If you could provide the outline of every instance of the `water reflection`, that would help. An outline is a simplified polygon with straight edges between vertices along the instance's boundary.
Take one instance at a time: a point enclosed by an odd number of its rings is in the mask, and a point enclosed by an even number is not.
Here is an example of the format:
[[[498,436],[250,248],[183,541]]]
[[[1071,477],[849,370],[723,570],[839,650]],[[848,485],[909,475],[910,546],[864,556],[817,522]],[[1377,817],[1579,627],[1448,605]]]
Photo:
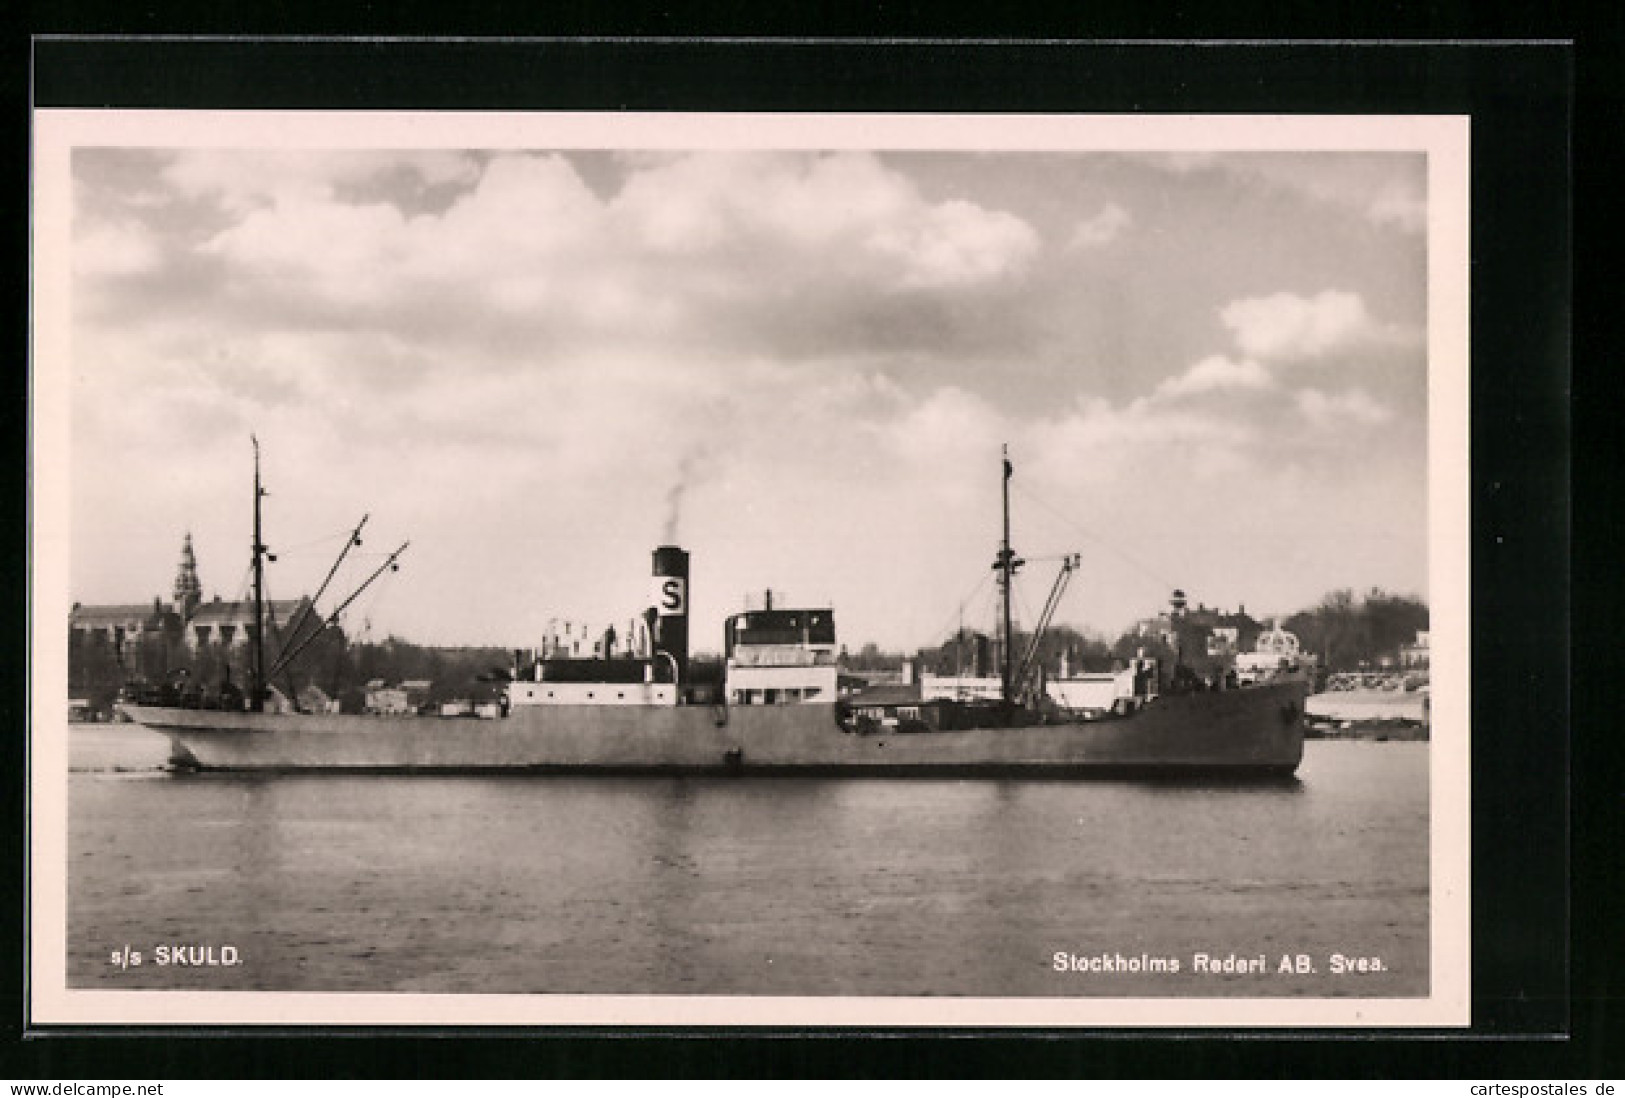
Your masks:
[[[1427,754],[1425,745],[1328,744],[1313,748],[1299,779],[1283,782],[844,779],[178,776],[139,781],[91,773],[70,778],[70,983],[88,987],[179,986],[378,991],[757,994],[1123,995],[1128,994],[1421,994],[1427,974]],[[1381,953],[1393,971],[1352,991],[1348,986],[1172,983],[1124,976],[1081,982],[1049,965],[1055,950],[1169,953],[1274,949]],[[229,984],[220,973],[108,973],[104,945],[159,934],[238,943],[252,960]]]

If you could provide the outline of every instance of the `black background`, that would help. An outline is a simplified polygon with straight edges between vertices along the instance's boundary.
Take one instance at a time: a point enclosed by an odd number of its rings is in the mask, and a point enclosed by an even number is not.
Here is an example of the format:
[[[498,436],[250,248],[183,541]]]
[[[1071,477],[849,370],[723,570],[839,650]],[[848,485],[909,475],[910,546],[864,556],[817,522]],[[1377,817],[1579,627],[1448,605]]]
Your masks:
[[[28,64],[5,79],[25,149],[28,105],[97,108],[648,110],[1040,112],[1448,113],[1472,115],[1473,1030],[1431,1033],[981,1033],[724,1032],[456,1031],[444,1039],[381,1031],[175,1034],[30,1029],[25,1012],[23,901],[25,681],[6,689],[8,850],[17,861],[0,940],[17,943],[0,1075],[18,1079],[246,1077],[854,1076],[1336,1076],[1619,1077],[1619,980],[1612,971],[1621,883],[1604,824],[1617,821],[1617,656],[1596,630],[1574,639],[1585,674],[1570,676],[1571,607],[1606,624],[1614,590],[1608,581],[1571,599],[1571,519],[1617,524],[1612,432],[1571,465],[1574,418],[1612,421],[1613,389],[1572,400],[1573,309],[1587,299],[1574,285],[1571,162],[1577,60],[1618,65],[1564,43],[1226,43],[763,40],[194,40],[37,37],[21,45]],[[190,13],[186,22],[139,9],[118,27],[132,33],[289,30],[243,13]],[[19,523],[7,559],[17,623],[25,622],[26,533]],[[88,29],[90,20],[70,5],[36,15],[35,32]],[[9,224],[20,271],[27,258],[26,183]],[[10,295],[20,361],[26,346],[26,290]],[[1583,541],[1579,568],[1613,569],[1613,554]],[[665,34],[670,17],[623,18],[623,30]],[[1618,284],[1601,273],[1590,285],[1618,311]],[[27,664],[26,630],[15,629],[11,676]],[[338,15],[321,28],[326,34],[369,30]],[[14,410],[16,453],[26,469],[25,420]],[[420,21],[416,32],[450,31],[449,14]],[[27,371],[11,374],[19,406],[27,406]],[[1605,233],[1614,216],[1606,199],[1590,232]],[[1155,33],[1180,35],[1177,19]],[[1497,33],[1527,33],[1506,20]]]

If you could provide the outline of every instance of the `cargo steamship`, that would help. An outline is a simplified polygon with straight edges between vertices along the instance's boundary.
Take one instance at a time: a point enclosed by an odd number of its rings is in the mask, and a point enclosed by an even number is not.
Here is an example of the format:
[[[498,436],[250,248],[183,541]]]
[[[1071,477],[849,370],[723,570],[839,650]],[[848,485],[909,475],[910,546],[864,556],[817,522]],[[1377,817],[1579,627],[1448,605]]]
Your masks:
[[[720,686],[691,682],[689,652],[689,552],[668,544],[653,551],[654,606],[647,612],[649,642],[642,656],[616,659],[537,659],[518,669],[504,688],[499,718],[447,721],[433,717],[269,711],[262,630],[253,630],[253,668],[246,693],[214,708],[126,701],[121,708],[132,721],[170,739],[172,765],[184,769],[270,771],[330,770],[387,771],[684,772],[1010,775],[1164,774],[1194,771],[1289,776],[1302,760],[1306,681],[1286,675],[1233,689],[1156,692],[1140,674],[1131,693],[1108,710],[1084,714],[1058,707],[1006,641],[995,696],[940,701],[932,725],[913,732],[862,719],[840,694],[833,608],[766,606],[730,616],[724,624],[724,679]],[[1021,563],[1009,544],[1009,460],[1004,460],[1003,536],[994,565],[1001,587],[1002,635],[1010,638],[1011,575]],[[263,575],[258,448],[255,444],[254,595],[259,606]]]

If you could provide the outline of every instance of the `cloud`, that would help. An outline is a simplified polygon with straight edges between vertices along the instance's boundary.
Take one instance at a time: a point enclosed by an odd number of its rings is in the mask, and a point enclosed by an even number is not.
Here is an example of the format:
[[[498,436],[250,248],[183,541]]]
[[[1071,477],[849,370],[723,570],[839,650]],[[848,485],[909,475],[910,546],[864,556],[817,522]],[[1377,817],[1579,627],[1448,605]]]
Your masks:
[[[274,194],[274,201],[254,209],[201,247],[201,251],[233,263],[238,280],[248,288],[272,282],[283,295],[331,304],[412,305],[423,297],[464,296],[463,289],[476,279],[495,307],[523,308],[548,294],[564,266],[583,251],[597,232],[601,214],[596,199],[566,162],[557,156],[494,159],[472,189],[441,215],[408,217],[395,205],[384,200],[342,201],[315,181],[321,173],[301,174]]]
[[[617,220],[644,245],[661,250],[695,253],[747,239],[807,249],[838,241],[851,243],[862,239],[878,226],[913,216],[921,209],[921,200],[907,179],[886,169],[875,157],[855,152],[824,156],[741,152],[685,155],[623,161],[632,168],[612,204]]]
[[[389,267],[391,243],[405,225],[398,211],[383,203],[361,206],[337,205],[302,195],[282,198],[275,207],[255,211],[234,227],[217,235],[199,249],[203,254],[227,260],[255,282],[284,281],[288,293],[350,303],[374,297],[390,284]]]
[[[475,182],[437,209],[415,207],[387,194],[377,181],[407,173],[421,179],[461,180],[454,169],[467,161],[391,168],[383,161],[273,160],[265,179],[239,164],[226,168],[214,160],[170,168],[190,193],[214,195],[235,219],[200,247],[202,254],[230,265],[220,281],[250,310],[353,324],[423,323],[442,316],[441,331],[507,335],[560,355],[584,339],[668,345],[681,340],[781,349],[814,336],[840,343],[872,329],[878,302],[898,299],[906,308],[889,313],[896,334],[925,345],[954,336],[951,324],[901,324],[937,299],[1014,283],[1039,251],[1038,234],[1018,216],[961,199],[929,202],[907,176],[868,154],[810,155],[733,153],[623,160],[621,186],[592,189],[567,157],[556,155],[498,155],[487,161]]]
[[[1301,508],[1326,508],[1369,463],[1356,427],[1401,419],[1384,441],[1413,439],[1415,356],[1377,357],[1348,393],[1339,352],[1383,346],[1397,331],[1371,317],[1397,308],[1377,284],[1415,244],[1356,226],[1378,252],[1367,266],[1346,265],[1315,231],[1331,219],[1295,200],[1252,287],[1335,287],[1319,294],[1237,292],[1233,255],[1256,245],[1269,209],[1230,219],[1232,193],[1194,175],[1137,206],[1150,171],[1108,160],[1060,159],[1078,178],[1035,181],[1027,165],[985,157],[760,153],[625,155],[502,152],[417,158],[378,154],[161,154],[92,171],[74,253],[82,282],[117,308],[74,311],[74,566],[79,599],[134,602],[131,575],[171,579],[180,532],[191,528],[218,573],[241,558],[241,493],[250,430],[265,444],[282,566],[279,591],[320,582],[325,558],[301,572],[291,547],[349,527],[359,505],[396,524],[415,547],[389,627],[417,640],[528,644],[547,615],[635,613],[645,600],[649,552],[679,502],[676,535],[695,551],[695,610],[707,645],[744,592],[767,586],[838,606],[844,640],[926,644],[952,628],[953,597],[985,575],[999,520],[999,446],[1009,443],[1019,491],[1043,498],[1088,531],[1128,546],[1184,585],[1193,560],[1259,601],[1280,577],[1253,530],[1288,528],[1267,549],[1298,543]],[[1108,623],[1146,612],[1168,588],[1116,590],[1108,577],[1087,586],[1089,613]],[[1076,550],[1075,527],[1042,529],[1036,504],[1016,503],[1022,552]],[[1318,558],[1296,572],[1313,591],[1360,582]],[[1270,494],[1290,471],[1307,487]],[[122,549],[132,529],[159,544]]]
[[[1008,214],[987,211],[967,202],[950,201],[929,209],[913,219],[911,226],[901,231],[891,227],[876,230],[869,244],[876,252],[896,258],[901,264],[900,285],[908,288],[969,287],[999,279],[1022,268],[1039,247],[1035,232],[1022,221]]]
[[[1367,216],[1377,224],[1395,226],[1405,231],[1414,233],[1423,231],[1427,226],[1428,211],[1426,197],[1417,188],[1400,183],[1394,183],[1385,187],[1372,198],[1366,208]]]
[[[1103,246],[1113,240],[1132,223],[1133,219],[1129,212],[1115,203],[1109,203],[1091,218],[1079,222],[1074,230],[1070,243],[1072,248],[1087,248]]]
[[[370,152],[313,150],[189,150],[178,153],[162,172],[163,179],[180,195],[189,199],[214,201],[227,210],[238,214],[298,198],[309,200],[330,197],[342,189],[361,187],[389,178],[405,178],[422,187],[469,183],[478,175],[478,162],[467,154],[451,151],[404,151]]]
[[[1126,159],[1147,165],[1175,175],[1186,175],[1221,168],[1223,162],[1219,154],[1214,152],[1187,151],[1183,152],[1145,152],[1126,154]]]
[[[159,242],[152,233],[140,224],[101,223],[88,226],[75,233],[73,243],[73,265],[76,276],[92,278],[123,277],[143,274],[156,270],[161,264],[163,256]]]
[[[1421,153],[1390,153],[1386,154],[1343,154],[1313,158],[1288,154],[1260,155],[1239,160],[1238,167],[1273,185],[1294,191],[1324,206],[1338,207],[1358,214],[1378,225],[1416,234],[1426,227],[1426,159]]]
[[[1185,373],[1161,382],[1154,393],[1157,398],[1174,398],[1224,390],[1257,390],[1271,387],[1273,380],[1268,370],[1258,363],[1250,360],[1234,361],[1220,354],[1202,360]]]
[[[845,153],[815,157],[741,153],[684,157],[655,164],[631,175],[613,205],[615,219],[653,248],[690,254],[729,254],[748,247],[764,267],[791,273],[812,253],[837,257],[837,270],[883,289],[973,286],[1020,270],[1038,249],[1037,234],[1018,217],[962,200],[928,203],[909,179],[869,154]]]
[[[814,280],[806,258],[816,253],[825,267],[834,258],[833,274],[856,279],[879,290],[971,286],[1018,272],[1038,249],[1037,235],[1016,216],[961,200],[928,203],[909,179],[867,153],[813,156],[737,153],[689,156],[638,162],[609,209],[617,229],[633,241],[659,252],[680,253],[694,259],[731,258],[748,249],[762,271],[791,282]]]
[[[1137,161],[1174,176],[1192,176],[1203,172],[1253,189],[1292,194],[1322,207],[1356,215],[1374,224],[1412,234],[1426,228],[1426,155],[1417,152],[1353,153],[1266,153],[1154,153],[1134,155]]]
[[[1373,339],[1378,333],[1359,294],[1327,290],[1311,298],[1284,292],[1268,296],[1234,301],[1221,310],[1221,320],[1231,330],[1241,351],[1265,360],[1323,357]]]
[[[1363,390],[1353,389],[1331,395],[1317,389],[1306,389],[1297,394],[1296,401],[1299,409],[1311,425],[1319,428],[1332,429],[1348,426],[1375,426],[1389,422],[1393,417],[1392,410],[1379,403]]]

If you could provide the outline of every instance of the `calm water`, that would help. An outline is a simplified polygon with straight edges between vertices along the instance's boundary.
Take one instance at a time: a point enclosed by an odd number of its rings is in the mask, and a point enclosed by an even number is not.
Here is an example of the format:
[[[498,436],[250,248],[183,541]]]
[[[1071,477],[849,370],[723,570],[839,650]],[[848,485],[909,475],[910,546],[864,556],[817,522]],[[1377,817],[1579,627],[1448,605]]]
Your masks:
[[[1311,742],[1297,782],[1252,785],[1102,781],[495,777],[179,776],[140,768],[162,762],[161,739],[123,727],[74,730],[69,790],[68,985],[77,987],[454,992],[850,995],[1426,995],[1428,959],[1427,743]],[[1179,959],[1179,973],[1056,971],[1055,953]],[[240,964],[198,968],[154,964],[157,946],[231,946]],[[1265,974],[1207,974],[1191,971],[1196,953],[1268,958]],[[1331,954],[1380,958],[1384,971],[1332,976]],[[1308,954],[1316,974],[1278,974],[1281,955]],[[144,954],[143,966],[120,967],[108,961],[124,945]]]

